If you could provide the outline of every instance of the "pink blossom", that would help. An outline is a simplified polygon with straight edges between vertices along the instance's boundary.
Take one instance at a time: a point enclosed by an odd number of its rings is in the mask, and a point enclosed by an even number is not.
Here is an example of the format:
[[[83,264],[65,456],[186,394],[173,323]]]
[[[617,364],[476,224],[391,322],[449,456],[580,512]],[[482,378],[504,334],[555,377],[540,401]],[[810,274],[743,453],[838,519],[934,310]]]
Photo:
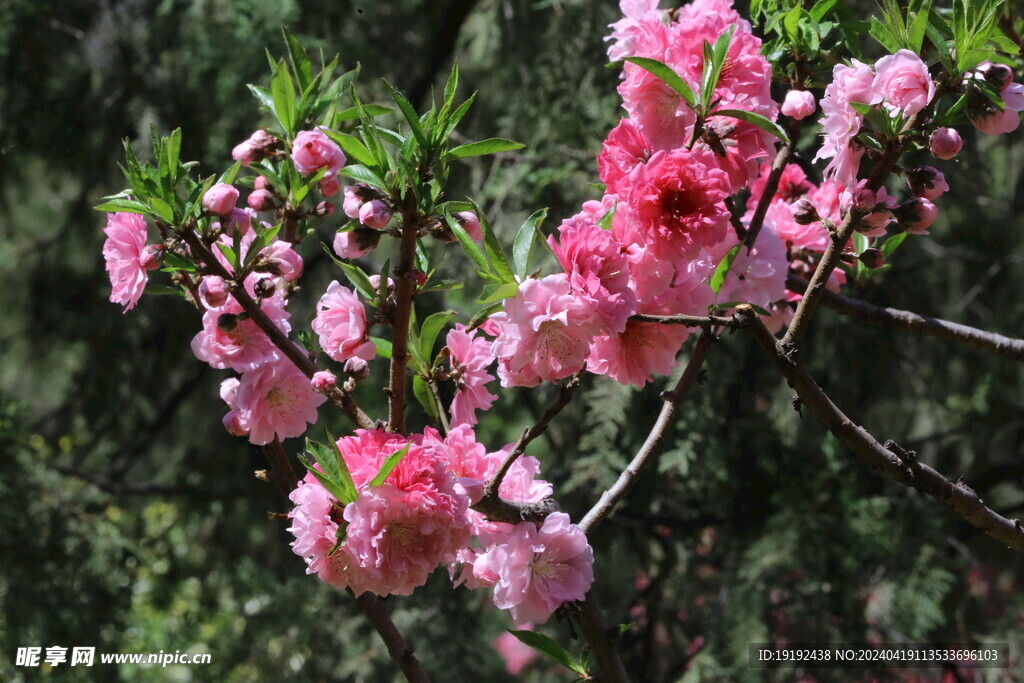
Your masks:
[[[944,160],[951,160],[959,154],[963,146],[963,142],[961,137],[955,129],[945,128],[939,128],[932,134],[929,145],[931,153],[937,158]]]
[[[307,565],[307,574],[322,572],[326,567],[328,553],[335,543],[338,523],[332,516],[340,517],[340,509],[336,510],[335,506],[336,502],[310,472],[305,477],[288,496],[295,506],[287,515],[292,519],[292,525],[287,529],[296,539],[290,544],[294,552],[305,560]]]
[[[274,202],[272,193],[265,189],[256,189],[247,196],[246,204],[255,211],[266,211],[274,208]]]
[[[382,230],[386,227],[392,216],[391,208],[384,201],[375,199],[365,203],[360,207],[359,214],[359,221],[373,229]]]
[[[629,119],[623,119],[608,135],[597,158],[599,176],[610,194],[618,194],[624,190],[619,186],[637,164],[648,162],[653,152],[651,145],[635,123]]]
[[[315,392],[324,393],[335,387],[337,383],[337,379],[333,373],[327,370],[315,372],[309,383]]]
[[[655,376],[667,376],[676,365],[676,355],[690,333],[683,325],[666,325],[658,323],[647,323],[630,320],[623,331],[614,335],[595,338],[587,362],[587,370],[595,374],[608,376],[621,384],[629,384],[642,387]]]
[[[333,177],[343,168],[346,162],[346,157],[340,148],[320,129],[299,132],[296,136],[293,145],[291,157],[296,169],[301,175],[307,176],[324,168],[328,169],[324,177]]]
[[[872,68],[854,59],[851,66],[839,64],[833,68],[833,81],[826,89],[821,105],[824,116],[822,123],[825,130],[825,139],[814,160],[832,159],[825,170],[826,178],[836,180],[847,187],[856,184],[859,163],[865,149],[854,140],[860,129],[863,117],[853,108],[851,103],[868,103],[874,96],[873,85],[875,75]]]
[[[248,165],[263,158],[267,154],[267,149],[277,143],[277,139],[275,137],[263,130],[257,130],[246,140],[234,147],[232,151],[232,156],[234,160],[242,162],[242,165]]]
[[[146,246],[147,232],[146,222],[140,214],[117,212],[107,214],[107,225],[103,230],[107,236],[102,249],[112,288],[109,300],[114,303],[122,304],[125,308],[125,312],[134,308],[144,291],[147,280],[146,268],[142,262],[143,254]]]
[[[278,275],[288,283],[297,280],[303,274],[303,260],[294,250],[289,242],[274,240],[263,252],[263,257],[273,269],[274,274]]]
[[[221,307],[208,309],[203,315],[203,329],[191,340],[191,348],[197,358],[218,369],[230,369],[240,372],[249,371],[280,357],[279,350],[260,328],[248,316],[240,316],[244,309],[231,297]],[[290,331],[289,314],[285,308],[285,301],[279,294],[261,300],[261,307],[273,323],[286,334]]]
[[[494,343],[493,351],[499,362],[498,372],[502,386],[535,386],[541,382],[567,377],[583,367],[592,337],[597,333],[600,324],[591,302],[573,293],[567,274],[558,274],[539,279],[528,279],[522,283],[516,296],[505,301],[505,310],[491,317],[499,325],[500,333]]]
[[[229,294],[223,279],[217,276],[204,276],[199,285],[198,291],[205,305],[210,308],[219,308],[225,304],[228,299]]]
[[[655,150],[671,150],[685,145],[697,117],[680,95],[663,81],[636,65],[627,64],[623,71],[625,78],[617,88],[623,99],[623,107]]]
[[[308,424],[316,423],[317,417],[317,407],[325,401],[326,397],[312,390],[309,380],[289,359],[282,359],[264,364],[253,370],[243,373],[234,398],[240,412],[239,424],[249,435],[252,444],[262,445],[270,442],[275,438],[282,439],[304,435]]]
[[[781,300],[785,297],[785,283],[789,268],[786,247],[771,225],[766,223],[761,229],[751,251],[741,247],[718,294],[718,301],[723,302],[747,302],[766,309],[774,302]],[[738,239],[730,240],[716,248],[715,253],[724,257],[729,248],[738,243]]]
[[[359,194],[357,186],[344,186],[343,212],[350,218],[358,219],[361,206],[364,202],[363,198]]]
[[[504,543],[492,547],[480,556],[474,564],[474,573],[481,581],[494,583],[494,602],[497,607],[510,610],[513,620],[518,624],[529,622],[544,623],[563,603],[583,599],[593,581],[593,553],[581,528],[570,523],[569,516],[556,511],[548,516],[540,528],[531,522],[518,523]]]
[[[665,36],[665,28],[662,19],[666,12],[657,8],[658,0],[620,0],[620,8],[624,17],[610,26],[613,30],[611,35],[604,39],[612,42],[608,49],[608,61],[618,61],[627,57],[639,55],[652,57],[664,50]],[[657,45],[660,41],[662,45],[660,52]]]
[[[928,166],[916,168],[909,172],[907,178],[908,185],[916,197],[933,200],[949,190],[948,184],[945,180],[944,175],[935,168]]]
[[[466,211],[456,213],[452,216],[458,223],[474,241],[479,242],[483,240],[483,233],[479,218],[474,212]]]
[[[364,256],[375,248],[379,242],[380,233],[369,228],[357,228],[353,230],[337,232],[333,244],[334,251],[341,258],[354,259]]]
[[[320,180],[319,185],[320,191],[323,196],[327,198],[334,197],[339,191],[340,187],[340,183],[337,173],[326,176]]]
[[[978,116],[971,116],[971,123],[984,134],[993,135],[1008,133],[1018,129],[1020,122],[1019,111],[1024,111],[1024,84],[1009,82],[999,93],[1004,105],[1003,109],[997,109],[988,115]]]
[[[874,104],[881,103],[892,115],[901,112],[905,116],[912,116],[929,104],[935,95],[935,86],[928,72],[927,65],[913,52],[904,49],[877,61],[875,67],[876,74],[872,84],[873,95],[869,103]]]
[[[337,361],[344,361],[354,356],[368,361],[373,359],[376,354],[375,346],[368,338],[366,311],[365,307],[355,294],[341,285],[337,281],[333,281],[318,303],[316,316],[312,323],[312,329],[319,335],[320,345],[328,356]]]
[[[217,183],[207,190],[203,197],[202,203],[205,210],[213,214],[224,216],[228,214],[234,209],[239,196],[239,191],[231,185],[226,183]]]
[[[816,101],[812,92],[804,90],[792,90],[787,93],[781,109],[781,113],[796,120],[800,120],[809,116],[815,112],[816,108]]]
[[[538,653],[535,649],[519,640],[516,636],[506,631],[492,641],[492,646],[499,654],[505,662],[506,672],[512,676],[517,676],[533,661],[537,658]],[[521,624],[525,630],[532,630],[532,623]]]
[[[491,351],[492,343],[472,332],[467,332],[464,325],[459,324],[447,334],[446,344],[449,352],[452,374],[457,387],[451,407],[451,421],[453,425],[473,425],[477,423],[476,410],[488,410],[497,398],[486,389],[486,384],[496,379],[486,370],[494,359]]]
[[[695,253],[703,247],[710,247],[722,241],[726,236],[729,215],[722,202],[729,192],[729,180],[727,174],[718,168],[712,152],[679,150],[668,152],[657,152],[647,164],[639,165],[629,174],[629,185],[624,198],[632,210],[638,229],[644,236],[646,244],[656,255],[670,259],[678,259]]]

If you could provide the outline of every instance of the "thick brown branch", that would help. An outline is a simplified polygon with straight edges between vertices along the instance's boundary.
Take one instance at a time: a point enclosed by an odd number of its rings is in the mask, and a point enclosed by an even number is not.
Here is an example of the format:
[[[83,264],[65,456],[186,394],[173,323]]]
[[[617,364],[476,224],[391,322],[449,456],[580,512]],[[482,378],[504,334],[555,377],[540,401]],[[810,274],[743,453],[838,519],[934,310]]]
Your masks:
[[[1004,336],[964,325],[903,310],[880,306],[843,296],[827,290],[821,296],[821,304],[861,321],[893,329],[901,329],[933,337],[961,343],[1017,361],[1024,361],[1024,340]],[[791,274],[787,280],[787,289],[802,293],[807,286],[807,281]]]
[[[1015,550],[1024,553],[1024,528],[1019,520],[1009,520],[987,507],[972,489],[960,482],[954,483],[927,465],[918,461],[915,454],[906,451],[891,441],[881,444],[864,428],[854,423],[835,405],[804,368],[793,359],[781,342],[777,343],[775,338],[752,309],[741,305],[738,312],[759,344],[769,353],[801,401],[831,432],[835,437],[871,466],[891,478],[937,499],[975,527]]]
[[[400,667],[406,679],[411,683],[430,683],[430,678],[416,657],[413,650],[388,615],[382,598],[368,593],[364,593],[355,599],[371,622],[385,644],[391,657]]]
[[[656,457],[665,434],[674,417],[679,406],[694,385],[698,382],[705,359],[715,339],[714,331],[706,329],[701,335],[694,348],[689,361],[675,387],[664,394],[664,403],[660,413],[649,435],[637,453],[615,483],[602,494],[598,502],[585,516],[579,526],[588,534],[607,518],[617,503],[625,497],[642,471],[656,461]]]
[[[287,336],[267,315],[260,306],[248,293],[242,285],[236,283],[230,293],[249,317],[267,336],[275,346],[307,376],[311,378],[318,368],[301,347],[289,340]],[[221,264],[194,232],[185,231],[182,235],[192,252],[212,274],[222,278],[227,283],[232,284],[234,279],[232,274]],[[358,426],[365,429],[374,429],[374,422],[358,406],[348,393],[336,387],[325,394]]]
[[[276,437],[273,441],[263,447],[263,451],[270,465],[270,480],[287,496],[296,486],[299,478],[295,472],[280,441]]]
[[[420,218],[415,196],[411,189],[407,189],[403,202],[400,253],[400,260],[395,272],[397,279],[393,325],[392,354],[388,395],[389,403],[388,430],[392,432],[401,433],[405,431],[405,414],[406,384],[409,353],[408,348],[409,328],[415,290],[415,281],[413,272],[415,263],[416,241]]]

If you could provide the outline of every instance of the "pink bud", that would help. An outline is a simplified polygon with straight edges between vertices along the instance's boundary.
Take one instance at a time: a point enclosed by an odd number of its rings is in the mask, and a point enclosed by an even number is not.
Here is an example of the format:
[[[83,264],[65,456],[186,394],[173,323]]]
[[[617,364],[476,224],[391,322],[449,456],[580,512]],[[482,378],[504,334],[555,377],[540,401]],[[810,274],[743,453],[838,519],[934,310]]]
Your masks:
[[[957,156],[962,149],[963,145],[962,138],[956,130],[951,128],[939,128],[932,135],[930,141],[930,150],[935,157],[944,160],[950,160]]]
[[[257,148],[250,140],[246,140],[236,145],[232,150],[232,158],[236,161],[240,161],[242,164],[247,166],[257,160],[258,153]]]
[[[915,234],[928,234],[928,229],[936,220],[938,213],[937,207],[927,199],[918,198],[904,203],[900,208],[898,214],[900,222],[905,226],[908,233]]]
[[[314,391],[321,393],[328,391],[336,386],[337,382],[335,375],[329,371],[317,371],[311,379],[311,386]]]
[[[381,278],[380,274],[373,274],[368,278],[375,292],[380,290]],[[389,295],[394,292],[394,281],[388,276],[387,283],[387,294]]]
[[[210,188],[204,195],[202,201],[204,209],[213,214],[223,216],[228,214],[234,209],[239,196],[239,191],[231,185],[224,183],[218,183]]]
[[[269,184],[267,178],[264,176],[260,175],[255,178],[254,183],[254,189],[258,190],[263,189],[267,189]]]
[[[781,113],[794,119],[799,120],[811,115],[816,111],[816,102],[812,93],[805,90],[792,90],[787,93],[781,109]]]
[[[358,219],[360,209],[364,202],[358,191],[358,186],[345,186],[344,190],[343,211],[349,218]]]
[[[376,247],[380,239],[380,233],[365,227],[355,228],[355,230],[337,233],[333,243],[334,252],[341,258],[360,258]]]
[[[340,183],[336,175],[323,178],[320,182],[320,188],[321,194],[325,197],[334,197],[339,191],[340,187]]]
[[[356,357],[347,359],[343,366],[344,372],[355,380],[363,380],[368,377],[370,372],[367,360]]]
[[[237,436],[246,436],[248,432],[241,424],[241,414],[240,410],[236,409],[228,412],[224,417],[222,421],[225,428],[230,434]]]
[[[860,260],[864,263],[865,266],[871,269],[876,269],[881,267],[885,262],[885,257],[881,250],[876,248],[871,247],[864,250],[859,256]]]
[[[479,219],[475,213],[466,211],[468,212],[460,212],[453,214],[453,217],[474,241],[479,241],[483,240],[483,235]]]
[[[326,201],[321,201],[314,207],[314,214],[319,217],[329,217],[334,213],[335,209],[334,205]]]
[[[147,245],[143,250],[140,256],[140,266],[147,270],[152,270],[160,267],[165,249],[164,245],[152,244],[154,245]]]
[[[364,224],[371,228],[378,230],[382,230],[386,227],[392,216],[392,212],[386,203],[380,200],[373,200],[364,204],[359,211],[359,220]]]
[[[908,185],[915,196],[930,200],[934,199],[950,189],[942,173],[930,166],[915,168],[909,172],[907,177]]]
[[[240,235],[245,235],[251,228],[251,223],[252,219],[256,214],[251,208],[244,209],[232,209],[227,219],[225,232],[232,236],[237,229]]]
[[[323,131],[317,130],[299,132],[294,139],[291,158],[296,169],[302,176],[308,176],[321,169],[328,168],[327,176],[331,177],[336,175],[346,163],[346,158],[340,147],[329,138]]]
[[[274,205],[273,195],[266,189],[256,189],[247,196],[247,203],[250,208],[256,211],[264,211],[272,209]]]
[[[414,279],[417,286],[422,286],[426,284],[428,279],[427,273],[417,269],[412,271],[412,276]]]
[[[220,308],[227,300],[228,296],[228,292],[224,282],[220,277],[212,276],[205,276],[199,286],[199,294],[208,308]]]

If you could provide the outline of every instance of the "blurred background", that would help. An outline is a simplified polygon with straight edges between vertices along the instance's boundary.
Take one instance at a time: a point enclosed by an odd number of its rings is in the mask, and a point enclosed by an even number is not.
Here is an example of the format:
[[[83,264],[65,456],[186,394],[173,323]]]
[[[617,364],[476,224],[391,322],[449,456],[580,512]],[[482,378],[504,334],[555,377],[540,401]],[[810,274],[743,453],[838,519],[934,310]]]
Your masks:
[[[183,157],[200,161],[205,175],[229,166],[231,149],[262,122],[245,83],[267,82],[265,48],[282,55],[281,25],[347,69],[360,65],[363,100],[383,102],[382,76],[422,107],[458,57],[462,96],[481,91],[461,131],[468,139],[501,136],[523,141],[527,150],[467,164],[449,194],[476,198],[505,237],[537,208],[550,207],[549,232],[586,199],[597,198],[595,157],[604,136],[622,114],[602,38],[619,13],[613,0],[398,0],[383,2],[268,0],[2,0],[0,8],[0,276],[5,284],[0,339],[0,678],[7,680],[392,680],[398,673],[349,596],[304,575],[304,564],[288,547],[286,501],[252,474],[266,465],[259,450],[223,431],[218,386],[225,375],[196,360],[188,348],[199,318],[182,300],[148,296],[127,316],[107,300],[109,287],[100,251],[104,218],[90,208],[125,185],[117,167],[124,137],[143,155],[150,127],[184,130]],[[749,338],[726,335],[708,360],[708,381],[686,402],[657,466],[595,536],[597,593],[611,623],[630,624],[620,642],[631,673],[640,680],[762,680],[746,663],[749,642],[978,641],[1024,645],[1023,559],[919,495],[875,474],[789,406],[792,393]],[[951,478],[963,477],[990,506],[1010,517],[1024,514],[1024,425],[1019,364],[945,342],[856,324],[822,309],[809,339],[808,365],[835,401],[881,439],[894,438]],[[907,239],[889,273],[851,295],[1017,336],[1024,336],[1022,187],[1023,133],[989,139],[964,129],[966,148],[958,161],[942,164],[951,185],[931,237]],[[578,520],[631,457],[652,423],[664,382],[639,390],[589,376],[576,400],[533,446],[566,511]],[[454,589],[440,570],[415,596],[387,601],[395,619],[438,680],[504,680],[505,663],[491,644],[512,622],[490,604],[489,593]],[[98,652],[209,652],[213,663],[202,667],[14,668],[18,646],[95,646]],[[512,440],[552,399],[552,388],[506,393],[481,424],[478,437],[494,449]],[[292,320],[311,318],[310,299],[337,275],[311,240],[300,252],[307,258],[306,305]],[[583,647],[568,623],[553,619],[542,629],[576,654]],[[523,671],[527,681],[568,680],[568,671],[537,660]],[[882,674],[899,680],[972,680],[969,674],[931,671]],[[357,397],[368,413],[381,414],[384,403],[369,381]],[[314,431],[346,428],[327,404]],[[847,680],[850,672],[818,672],[806,680]],[[470,295],[430,305],[472,309]],[[465,264],[451,258],[447,267],[458,277]],[[803,672],[787,669],[776,680],[793,680]]]

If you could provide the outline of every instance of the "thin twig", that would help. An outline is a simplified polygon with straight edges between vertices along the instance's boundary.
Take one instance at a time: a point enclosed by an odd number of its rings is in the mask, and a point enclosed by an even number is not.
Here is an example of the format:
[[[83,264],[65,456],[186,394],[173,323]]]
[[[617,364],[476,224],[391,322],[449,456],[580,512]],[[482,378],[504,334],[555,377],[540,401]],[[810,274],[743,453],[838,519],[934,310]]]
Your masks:
[[[212,274],[222,278],[231,288],[231,294],[251,319],[280,351],[296,365],[310,379],[318,369],[316,365],[300,347],[289,339],[285,333],[272,321],[241,284],[234,282],[234,277],[218,260],[194,232],[184,231],[182,235],[192,252]],[[358,426],[365,429],[373,429],[376,425],[357,405],[351,395],[340,388],[336,387],[324,393]]]
[[[679,406],[694,385],[698,382],[705,359],[716,337],[713,331],[706,329],[702,333],[694,348],[689,361],[675,387],[663,395],[664,404],[656,421],[645,441],[632,460],[613,485],[601,495],[600,499],[578,525],[588,534],[607,518],[617,503],[626,496],[643,470],[657,460],[656,456],[665,434]]]
[[[876,305],[825,290],[821,298],[822,304],[850,317],[887,328],[901,329],[929,336],[961,343],[1017,361],[1024,361],[1024,340],[1012,338],[949,321],[922,315],[913,312]],[[807,286],[807,282],[801,278],[791,275],[787,279],[787,289],[801,293]]]
[[[588,592],[583,601],[578,604],[579,610],[576,614],[579,623],[590,646],[591,651],[597,663],[601,676],[599,680],[617,683],[629,683],[629,678],[614,641],[617,636],[616,631],[608,628],[604,616],[592,594]]]
[[[740,322],[734,317],[712,316],[674,315],[658,316],[660,315],[634,314],[628,320],[638,322],[664,324],[674,324],[705,329],[709,329],[713,327],[724,327],[735,328],[740,326]]]
[[[274,440],[262,447],[264,453],[270,465],[270,480],[287,496],[296,486],[299,478],[292,466],[280,441],[275,436]]]
[[[414,651],[388,615],[383,599],[369,593],[364,593],[355,599],[385,644],[392,659],[399,665],[406,680],[412,683],[429,683],[431,679],[416,657]]]
[[[743,240],[748,252],[752,249],[762,228],[768,210],[777,192],[779,183],[782,175],[794,154],[796,138],[799,132],[799,122],[795,120],[790,127],[789,136],[790,141],[783,144],[778,150],[770,172],[766,180],[764,188],[757,204]]]
[[[954,483],[929,466],[918,461],[914,452],[908,451],[891,441],[881,444],[864,428],[856,424],[835,405],[809,374],[775,338],[753,310],[748,305],[739,305],[737,311],[759,344],[770,354],[801,402],[828,428],[835,437],[871,466],[891,478],[937,499],[979,530],[1019,552],[1024,552],[1024,528],[1019,520],[1010,520],[987,507],[974,490],[960,481]]]
[[[409,355],[408,350],[409,329],[415,291],[415,282],[413,271],[415,264],[416,242],[420,219],[419,211],[415,195],[410,187],[403,198],[400,252],[400,260],[395,272],[397,279],[393,325],[392,353],[388,394],[389,407],[388,424],[388,432],[403,433],[405,429],[405,409],[407,372]]]

